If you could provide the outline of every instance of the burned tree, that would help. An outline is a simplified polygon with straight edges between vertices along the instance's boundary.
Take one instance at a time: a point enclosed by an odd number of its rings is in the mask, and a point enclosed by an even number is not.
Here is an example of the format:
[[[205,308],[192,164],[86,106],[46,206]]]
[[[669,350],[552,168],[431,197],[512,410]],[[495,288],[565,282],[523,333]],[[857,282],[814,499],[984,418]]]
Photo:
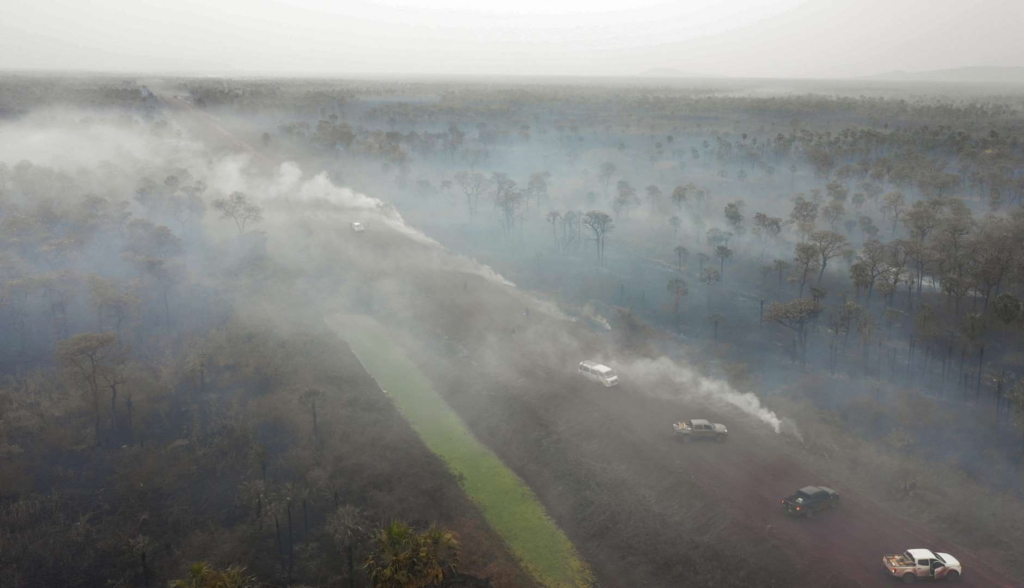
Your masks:
[[[598,261],[603,260],[604,256],[605,243],[606,235],[615,229],[615,225],[613,219],[606,213],[599,211],[589,211],[583,216],[582,223],[592,231],[596,246]]]
[[[69,372],[70,376],[80,384],[83,384],[92,398],[95,422],[95,442],[99,445],[100,433],[100,409],[99,404],[100,388],[103,384],[103,372],[109,369],[110,356],[116,346],[116,336],[112,333],[82,333],[58,344],[57,357]]]
[[[226,219],[230,218],[234,221],[238,230],[239,234],[243,233],[247,224],[252,223],[254,224],[262,220],[263,208],[250,202],[248,198],[244,193],[237,191],[231,194],[226,198],[222,198],[214,200],[214,208],[222,213],[222,218]]]
[[[688,290],[686,282],[681,278],[674,278],[668,281],[667,289],[673,297],[674,305],[674,312],[677,331],[679,330],[680,323],[679,318],[680,304],[683,298],[688,294]]]
[[[765,315],[766,320],[777,323],[793,331],[797,339],[797,344],[800,354],[801,365],[806,366],[807,325],[821,313],[822,307],[817,301],[800,298],[787,303],[772,303]]]

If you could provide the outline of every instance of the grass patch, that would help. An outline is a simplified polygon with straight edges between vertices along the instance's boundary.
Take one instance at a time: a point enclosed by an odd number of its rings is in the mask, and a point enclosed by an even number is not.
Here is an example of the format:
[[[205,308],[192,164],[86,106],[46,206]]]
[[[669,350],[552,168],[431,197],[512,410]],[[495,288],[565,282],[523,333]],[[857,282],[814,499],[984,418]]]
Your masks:
[[[564,533],[547,514],[532,490],[495,455],[477,440],[418,369],[378,326],[360,322],[358,328],[347,328],[343,331],[351,348],[364,367],[393,400],[400,411],[431,450],[443,459],[457,476],[464,491],[481,510],[489,524],[502,536],[526,571],[545,587],[584,588],[593,584],[592,572]]]

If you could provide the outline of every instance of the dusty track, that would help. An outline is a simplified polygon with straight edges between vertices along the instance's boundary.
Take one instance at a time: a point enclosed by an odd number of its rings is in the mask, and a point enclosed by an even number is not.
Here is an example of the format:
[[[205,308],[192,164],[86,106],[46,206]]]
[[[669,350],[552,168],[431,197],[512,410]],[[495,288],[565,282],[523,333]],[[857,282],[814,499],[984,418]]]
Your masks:
[[[533,354],[528,348],[554,338],[548,329],[571,329],[574,337],[588,338],[576,328],[544,318],[522,319],[517,300],[480,281],[468,295],[426,277],[433,291],[422,291],[423,319],[468,349],[484,349],[504,357],[528,356],[507,371],[484,368],[488,358],[473,354],[434,372],[449,400],[480,437],[537,490],[545,504],[593,562],[606,586],[677,585],[693,571],[666,569],[673,563],[655,551],[633,548],[645,541],[643,525],[650,525],[650,539],[679,542],[679,549],[691,549],[693,538],[707,538],[710,543],[758,560],[744,564],[767,565],[766,584],[747,580],[750,586],[774,585],[856,587],[894,584],[881,564],[881,555],[922,546],[954,554],[965,567],[961,586],[1019,587],[974,554],[972,549],[895,513],[881,497],[864,496],[848,490],[841,479],[824,479],[807,465],[804,448],[794,437],[776,434],[765,425],[729,407],[713,405],[698,397],[663,399],[675,390],[640,390],[624,372],[624,386],[607,389],[581,381],[575,374],[572,354]],[[841,490],[842,506],[809,520],[788,518],[781,512],[780,499],[803,485],[826,484]],[[728,424],[731,438],[725,443],[680,443],[672,434],[670,423],[684,417],[704,417]],[[614,500],[591,501],[582,489],[587,481],[614,495]],[[604,518],[614,522],[602,530],[584,516]],[[424,362],[438,366],[444,362],[427,350]],[[508,324],[519,323],[519,334],[503,336]],[[473,333],[490,333],[503,332],[484,343]],[[575,500],[603,509],[597,512],[581,510]],[[550,325],[531,327],[537,321],[550,321]],[[784,564],[785,570],[772,569],[771,563]]]
[[[762,425],[749,419],[738,419],[735,413],[711,409],[702,410],[700,414],[721,421],[731,422],[730,439],[725,443],[692,443],[682,447],[671,438],[663,415],[672,414],[673,405],[647,398],[626,386],[619,394],[602,392],[594,397],[602,407],[622,417],[625,426],[641,433],[651,460],[650,467],[677,468],[691,472],[690,480],[718,498],[719,505],[750,524],[751,531],[781,547],[802,567],[806,586],[875,586],[891,580],[880,563],[881,555],[923,546],[952,553],[960,559],[965,570],[962,584],[966,586],[1011,586],[1016,585],[993,571],[965,548],[908,521],[864,496],[842,491],[841,507],[809,519],[795,519],[781,515],[779,500],[804,484],[834,483],[819,476],[801,463],[799,451],[789,439],[779,437]],[[687,414],[678,407],[675,414]]]

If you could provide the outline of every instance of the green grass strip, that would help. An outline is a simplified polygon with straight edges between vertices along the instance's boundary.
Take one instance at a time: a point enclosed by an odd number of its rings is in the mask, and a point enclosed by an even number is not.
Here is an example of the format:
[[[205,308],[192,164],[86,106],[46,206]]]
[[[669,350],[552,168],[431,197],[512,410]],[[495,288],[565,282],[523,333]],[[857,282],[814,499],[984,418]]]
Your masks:
[[[495,455],[477,440],[418,369],[379,327],[360,320],[357,328],[351,325],[341,331],[360,362],[393,400],[400,411],[430,449],[444,460],[452,471],[456,473],[465,492],[481,510],[489,524],[503,537],[522,566],[542,585],[553,588],[580,588],[592,586],[593,575],[565,534],[546,513],[533,491]]]

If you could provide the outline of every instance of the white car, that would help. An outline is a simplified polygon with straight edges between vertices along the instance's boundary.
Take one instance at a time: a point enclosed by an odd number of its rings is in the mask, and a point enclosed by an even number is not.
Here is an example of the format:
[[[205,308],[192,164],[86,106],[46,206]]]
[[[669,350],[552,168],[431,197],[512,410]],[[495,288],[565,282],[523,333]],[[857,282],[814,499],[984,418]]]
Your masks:
[[[901,554],[892,554],[883,556],[883,563],[891,575],[900,579],[905,583],[912,583],[919,579],[945,580],[953,582],[960,580],[962,569],[960,562],[950,554],[938,552],[926,549],[910,549]]]
[[[362,223],[358,222],[351,222],[350,225],[353,231],[359,233],[360,233],[365,231],[365,227]]]
[[[618,383],[618,376],[612,369],[604,365],[591,361],[584,361],[579,364],[578,373],[588,379],[600,383],[606,387],[616,386]]]

